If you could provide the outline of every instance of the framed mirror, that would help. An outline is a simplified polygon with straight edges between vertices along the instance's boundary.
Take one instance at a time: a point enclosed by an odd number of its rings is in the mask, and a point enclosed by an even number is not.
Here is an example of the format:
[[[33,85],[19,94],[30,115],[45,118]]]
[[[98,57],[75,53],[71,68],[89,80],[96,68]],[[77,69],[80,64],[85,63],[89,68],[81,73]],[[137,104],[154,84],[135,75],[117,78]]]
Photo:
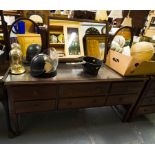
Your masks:
[[[41,31],[41,30],[37,24],[32,20],[28,18],[19,18],[13,22],[10,28],[9,32],[9,36],[10,50],[11,48],[11,44],[14,43],[18,43],[21,47],[21,49],[23,57],[23,61],[26,62],[27,60],[27,56],[29,47],[32,46],[33,49],[38,47],[33,47],[36,46],[40,46],[40,51],[43,51],[43,45],[42,47],[43,41],[43,37]]]
[[[125,27],[122,27],[118,30],[117,30],[111,40],[112,40],[111,43],[116,37],[117,36],[122,36],[125,40],[125,45],[123,46],[130,46],[131,47],[133,40],[133,31],[132,27],[127,26],[123,26]]]
[[[89,56],[94,57],[103,61],[104,62],[105,62],[107,53],[108,38],[109,34],[108,27],[108,22],[106,21],[102,21],[104,22],[93,23],[91,27],[90,27],[87,29],[85,34],[83,38],[84,50],[86,56]],[[97,26],[92,26],[94,25],[96,25]]]

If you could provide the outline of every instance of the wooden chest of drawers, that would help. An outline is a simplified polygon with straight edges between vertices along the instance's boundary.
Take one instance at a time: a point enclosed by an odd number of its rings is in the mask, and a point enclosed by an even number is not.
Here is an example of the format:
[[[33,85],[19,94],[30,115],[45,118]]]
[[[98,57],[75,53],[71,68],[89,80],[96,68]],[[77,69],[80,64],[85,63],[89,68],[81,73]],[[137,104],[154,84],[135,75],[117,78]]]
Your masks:
[[[11,123],[12,129],[15,133],[19,133],[20,129],[19,127],[18,116],[22,113],[36,112],[53,111],[72,109],[86,108],[106,106],[124,105],[128,105],[129,109],[125,115],[125,117],[129,116],[132,109],[134,105],[135,105],[140,94],[143,89],[144,85],[148,78],[123,78],[118,74],[114,72],[110,69],[105,67],[101,68],[98,76],[96,77],[82,74],[82,69],[76,68],[70,68],[67,66],[59,69],[57,77],[46,79],[39,79],[31,77],[29,73],[26,73],[21,76],[17,76],[10,75],[6,78],[5,85],[8,94],[9,116]]]

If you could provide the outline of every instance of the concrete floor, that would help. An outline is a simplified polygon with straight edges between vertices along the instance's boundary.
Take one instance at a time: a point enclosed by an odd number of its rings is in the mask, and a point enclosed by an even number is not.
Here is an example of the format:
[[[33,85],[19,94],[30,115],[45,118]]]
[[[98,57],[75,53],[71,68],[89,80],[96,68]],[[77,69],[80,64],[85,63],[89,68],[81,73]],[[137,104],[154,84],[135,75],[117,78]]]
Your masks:
[[[116,114],[111,107],[97,108],[93,108],[73,111],[57,112],[40,113],[32,114],[26,114],[22,115],[21,119],[23,127],[23,130],[21,135],[12,139],[8,138],[4,110],[0,103],[0,144],[10,144],[14,143],[19,144],[27,144],[27,143],[31,144],[36,143],[36,144],[40,143],[47,144],[47,143],[54,144],[52,143],[61,144],[85,144],[98,143],[102,144],[125,143],[155,143],[155,114],[152,114],[138,117],[129,123],[122,123],[118,116]]]

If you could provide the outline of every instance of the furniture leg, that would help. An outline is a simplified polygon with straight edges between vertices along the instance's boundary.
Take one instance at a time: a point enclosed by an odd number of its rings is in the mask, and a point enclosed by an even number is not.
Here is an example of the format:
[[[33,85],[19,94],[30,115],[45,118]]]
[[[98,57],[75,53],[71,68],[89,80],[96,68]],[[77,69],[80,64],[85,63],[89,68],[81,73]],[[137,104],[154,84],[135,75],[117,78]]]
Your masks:
[[[12,132],[16,134],[14,135],[19,135],[20,133],[20,129],[19,125],[18,114],[10,114],[9,118],[10,117],[11,130],[14,131]]]

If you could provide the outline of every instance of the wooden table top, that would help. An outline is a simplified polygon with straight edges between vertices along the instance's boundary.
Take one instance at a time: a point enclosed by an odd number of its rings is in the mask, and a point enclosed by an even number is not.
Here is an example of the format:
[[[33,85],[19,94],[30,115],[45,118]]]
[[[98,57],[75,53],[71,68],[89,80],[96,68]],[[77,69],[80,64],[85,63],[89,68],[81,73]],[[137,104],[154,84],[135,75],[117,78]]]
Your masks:
[[[7,85],[18,84],[26,84],[49,83],[72,83],[93,82],[112,81],[132,81],[141,80],[145,80],[148,78],[146,77],[123,77],[108,67],[106,66],[101,67],[99,71],[97,76],[92,76],[87,74],[83,72],[83,69],[81,65],[59,64],[58,67],[57,72],[57,76],[49,78],[36,78],[31,76],[29,67],[26,67],[26,71],[24,74],[18,75],[12,75],[9,73],[5,80],[5,84]]]

